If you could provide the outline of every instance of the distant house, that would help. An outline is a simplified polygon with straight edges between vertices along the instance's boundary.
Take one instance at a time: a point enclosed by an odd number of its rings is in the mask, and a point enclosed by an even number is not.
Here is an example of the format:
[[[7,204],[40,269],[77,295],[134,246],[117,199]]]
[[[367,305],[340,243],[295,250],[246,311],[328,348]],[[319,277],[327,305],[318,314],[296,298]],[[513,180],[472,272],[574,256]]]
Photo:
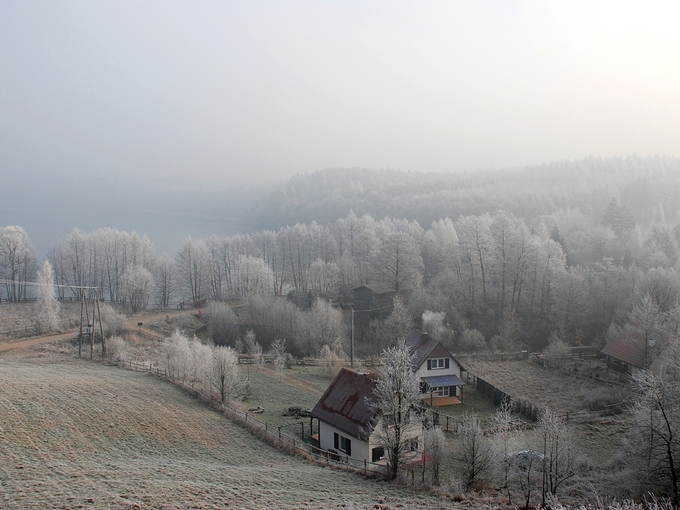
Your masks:
[[[463,387],[464,383],[460,377],[461,373],[464,369],[460,364],[441,343],[429,337],[427,333],[415,329],[406,337],[406,345],[414,357],[413,362],[413,369],[420,381],[421,401],[433,406],[439,406],[457,404],[461,403],[463,399]]]
[[[360,286],[353,289],[353,309],[357,311],[366,311],[389,307],[396,293],[392,288],[379,284],[369,284]]]
[[[666,333],[657,329],[646,329],[632,326],[623,330],[611,338],[600,352],[607,357],[607,367],[614,371],[631,375],[635,375],[641,370],[649,370],[657,374],[661,369],[662,353],[673,339]]]
[[[358,373],[343,368],[311,411],[311,416],[319,421],[319,447],[339,456],[345,456],[356,465],[363,465],[363,461],[380,462],[383,458],[385,453],[374,432],[379,423],[380,410],[372,405],[376,380],[375,374]],[[421,428],[414,426],[409,432],[413,437],[412,446],[417,450],[417,437]]]

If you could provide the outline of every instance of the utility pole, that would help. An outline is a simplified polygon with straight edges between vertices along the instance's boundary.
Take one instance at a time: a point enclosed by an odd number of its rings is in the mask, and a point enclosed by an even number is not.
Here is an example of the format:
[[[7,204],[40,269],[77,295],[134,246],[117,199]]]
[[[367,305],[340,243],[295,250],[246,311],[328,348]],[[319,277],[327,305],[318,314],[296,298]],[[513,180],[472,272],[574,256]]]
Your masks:
[[[353,308],[351,310],[351,335],[350,356],[350,362],[352,369],[354,366],[354,314],[355,312]]]

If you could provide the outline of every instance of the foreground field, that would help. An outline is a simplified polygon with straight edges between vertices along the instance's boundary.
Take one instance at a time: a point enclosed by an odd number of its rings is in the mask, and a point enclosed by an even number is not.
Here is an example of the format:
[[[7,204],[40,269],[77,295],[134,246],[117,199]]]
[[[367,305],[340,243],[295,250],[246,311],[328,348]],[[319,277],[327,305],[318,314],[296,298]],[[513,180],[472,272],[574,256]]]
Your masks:
[[[448,508],[452,504],[423,493],[418,493],[344,472],[316,466],[276,450],[167,383],[146,375],[65,357],[10,357],[0,358],[0,476],[0,506],[7,508],[293,508],[371,507],[375,505]]]

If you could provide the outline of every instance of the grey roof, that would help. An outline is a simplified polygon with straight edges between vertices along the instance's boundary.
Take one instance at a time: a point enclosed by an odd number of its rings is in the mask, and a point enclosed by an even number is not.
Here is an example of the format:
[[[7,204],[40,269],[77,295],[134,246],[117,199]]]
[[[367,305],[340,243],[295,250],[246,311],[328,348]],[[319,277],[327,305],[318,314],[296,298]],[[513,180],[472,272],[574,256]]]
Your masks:
[[[371,284],[363,285],[353,288],[353,290],[357,290],[362,288],[366,288],[376,294],[394,293],[394,290],[395,289],[383,284],[379,284]]]
[[[375,374],[361,374],[343,368],[311,411],[312,416],[331,425],[336,428],[362,440],[366,440],[373,428],[376,418],[380,411],[368,402],[375,398],[373,393],[376,383]]]
[[[465,383],[458,377],[454,375],[441,375],[443,376],[424,377],[421,379],[425,382],[431,387],[456,386],[461,386]]]
[[[460,366],[461,370],[465,371],[465,369],[439,341],[433,339],[426,333],[422,333],[417,329],[413,329],[408,335],[405,340],[406,345],[414,357],[413,360],[413,368],[415,372],[427,359],[435,348],[440,345],[442,350],[443,349],[454,362]]]
[[[430,354],[439,343],[439,342],[430,337],[427,333],[421,333],[418,329],[413,329],[406,338],[405,342],[410,351],[413,356],[413,366],[415,371],[423,364]]]

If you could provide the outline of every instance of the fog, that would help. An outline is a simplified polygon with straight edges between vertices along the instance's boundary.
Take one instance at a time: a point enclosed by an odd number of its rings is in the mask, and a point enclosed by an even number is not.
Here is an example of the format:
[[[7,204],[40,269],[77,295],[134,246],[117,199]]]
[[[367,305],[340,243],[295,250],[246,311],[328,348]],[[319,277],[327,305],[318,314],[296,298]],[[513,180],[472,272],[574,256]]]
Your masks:
[[[57,215],[86,194],[93,200],[112,200],[117,204],[132,202],[140,212],[149,208],[137,203],[131,190],[139,178],[210,188],[279,181],[323,168],[354,167],[443,172],[535,164],[587,156],[610,157],[634,153],[678,155],[677,134],[680,130],[680,34],[674,25],[680,7],[668,3],[512,2],[341,3],[279,2],[32,2],[6,1],[0,7],[0,166],[3,175],[22,176],[21,196],[5,188],[0,223],[26,224],[16,212],[48,199],[62,204],[53,214]],[[103,198],[83,184],[84,177],[106,185]],[[75,208],[69,228],[90,222]],[[132,219],[120,228],[141,227]]]

